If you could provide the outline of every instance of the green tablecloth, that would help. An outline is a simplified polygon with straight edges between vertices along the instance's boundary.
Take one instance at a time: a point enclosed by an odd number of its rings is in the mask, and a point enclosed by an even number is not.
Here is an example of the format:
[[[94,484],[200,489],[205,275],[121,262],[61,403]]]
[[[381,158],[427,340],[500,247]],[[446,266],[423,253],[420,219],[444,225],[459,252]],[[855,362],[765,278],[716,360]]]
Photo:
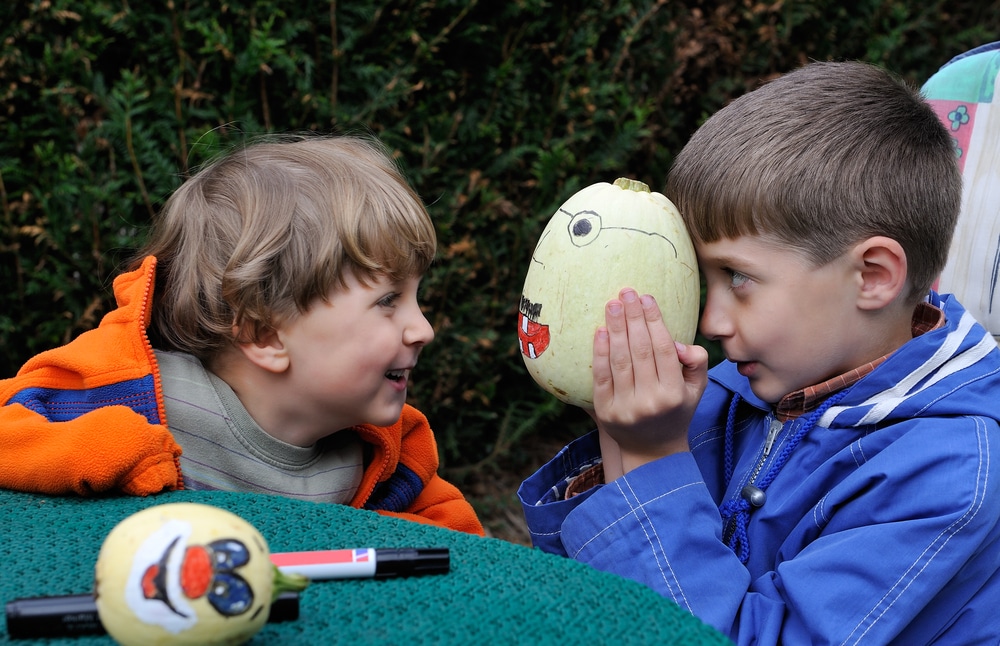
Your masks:
[[[91,591],[94,563],[105,535],[123,518],[150,505],[187,501],[213,505],[235,512],[260,529],[273,552],[358,547],[448,547],[451,555],[451,571],[447,574],[407,578],[315,581],[301,594],[298,620],[266,625],[251,643],[288,645],[328,643],[401,644],[531,644],[616,643],[700,645],[729,643],[723,636],[642,585],[597,571],[586,565],[497,539],[476,537],[335,505],[312,503],[271,496],[210,492],[178,492],[147,498],[61,498],[0,491],[0,594],[4,603],[15,598],[77,594]],[[111,644],[109,637],[81,637],[44,641],[48,644]],[[9,640],[4,623],[3,639],[27,645],[28,640]]]

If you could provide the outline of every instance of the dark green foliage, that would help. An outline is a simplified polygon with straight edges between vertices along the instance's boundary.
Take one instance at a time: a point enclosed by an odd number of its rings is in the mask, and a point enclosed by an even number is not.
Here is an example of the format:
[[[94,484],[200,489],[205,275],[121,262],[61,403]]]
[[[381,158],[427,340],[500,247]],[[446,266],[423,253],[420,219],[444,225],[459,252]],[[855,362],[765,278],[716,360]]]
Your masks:
[[[10,375],[30,356],[94,326],[109,308],[109,285],[167,195],[202,161],[257,134],[276,131],[373,132],[391,147],[437,221],[441,245],[439,260],[424,281],[423,296],[438,339],[424,353],[411,394],[437,431],[445,461],[452,468],[471,467],[514,452],[520,440],[553,423],[583,429],[585,416],[566,409],[531,382],[516,351],[516,305],[533,244],[554,209],[575,191],[591,183],[630,175],[659,191],[673,155],[706,116],[761,81],[812,59],[861,59],[880,63],[919,84],[949,58],[1000,34],[999,3],[974,0],[889,2],[860,0],[849,11],[840,1],[789,2],[639,0],[629,3],[596,0],[542,1],[429,0],[391,1],[235,0],[218,4],[180,0],[133,4],[108,0],[18,0],[0,8],[0,209],[0,281],[0,377]]]

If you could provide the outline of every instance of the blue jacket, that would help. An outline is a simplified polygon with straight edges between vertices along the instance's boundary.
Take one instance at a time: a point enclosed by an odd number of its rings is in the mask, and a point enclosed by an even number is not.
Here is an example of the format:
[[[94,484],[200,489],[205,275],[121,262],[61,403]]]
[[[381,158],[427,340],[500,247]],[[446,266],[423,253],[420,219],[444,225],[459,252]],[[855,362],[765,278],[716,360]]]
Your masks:
[[[801,440],[766,489],[766,502],[750,514],[746,535],[749,557],[745,565],[724,540],[720,505],[737,498],[759,461],[765,473],[805,418],[785,422],[766,458],[762,450],[773,419],[771,408],[753,395],[747,382],[728,361],[714,367],[690,431],[691,452],[666,457],[565,501],[555,494],[570,477],[600,456],[596,433],[576,440],[522,484],[519,494],[535,546],[644,583],[743,644],[997,644],[1000,639],[1000,356],[995,340],[951,297],[931,293],[930,302],[946,311],[946,325],[909,341],[850,389]],[[735,418],[731,481],[726,480],[723,455],[727,413],[735,392],[744,399]]]

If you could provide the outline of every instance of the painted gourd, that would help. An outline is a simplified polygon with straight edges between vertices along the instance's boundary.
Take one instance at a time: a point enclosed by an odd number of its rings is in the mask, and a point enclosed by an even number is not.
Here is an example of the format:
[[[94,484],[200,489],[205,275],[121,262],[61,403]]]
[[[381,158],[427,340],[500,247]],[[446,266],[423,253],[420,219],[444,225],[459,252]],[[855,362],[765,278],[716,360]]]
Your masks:
[[[532,254],[519,306],[518,329],[520,352],[530,375],[543,388],[564,402],[592,410],[593,406],[592,357],[595,330],[605,323],[604,310],[607,301],[617,297],[623,287],[654,295],[674,340],[689,344],[695,337],[700,299],[700,286],[694,247],[677,209],[664,195],[650,191],[643,182],[621,178],[613,184],[599,183],[586,187],[569,198],[551,217]]]
[[[267,543],[257,529],[236,514],[208,505],[193,503],[171,503],[149,507],[122,520],[105,538],[96,561],[94,590],[99,619],[111,637],[121,645],[242,644],[258,632],[267,620],[272,599],[284,590],[305,588],[308,578],[280,573],[272,563]]]

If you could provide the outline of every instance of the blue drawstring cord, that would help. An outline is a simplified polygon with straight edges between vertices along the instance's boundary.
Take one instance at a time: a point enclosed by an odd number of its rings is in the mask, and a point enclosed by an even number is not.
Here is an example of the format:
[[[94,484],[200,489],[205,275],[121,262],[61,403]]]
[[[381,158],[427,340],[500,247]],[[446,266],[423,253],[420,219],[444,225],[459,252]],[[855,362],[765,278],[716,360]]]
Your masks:
[[[761,480],[756,483],[750,483],[735,497],[723,503],[719,508],[724,528],[732,522],[732,528],[727,543],[745,565],[749,559],[749,543],[747,529],[751,510],[764,504],[764,493],[806,433],[812,429],[827,410],[845,397],[849,390],[845,389],[828,398],[806,418],[795,435],[790,438]],[[727,485],[732,481],[734,465],[734,440],[736,413],[739,404],[742,399],[739,394],[734,394],[727,416],[724,452],[724,466]],[[749,494],[755,494],[751,502]]]

